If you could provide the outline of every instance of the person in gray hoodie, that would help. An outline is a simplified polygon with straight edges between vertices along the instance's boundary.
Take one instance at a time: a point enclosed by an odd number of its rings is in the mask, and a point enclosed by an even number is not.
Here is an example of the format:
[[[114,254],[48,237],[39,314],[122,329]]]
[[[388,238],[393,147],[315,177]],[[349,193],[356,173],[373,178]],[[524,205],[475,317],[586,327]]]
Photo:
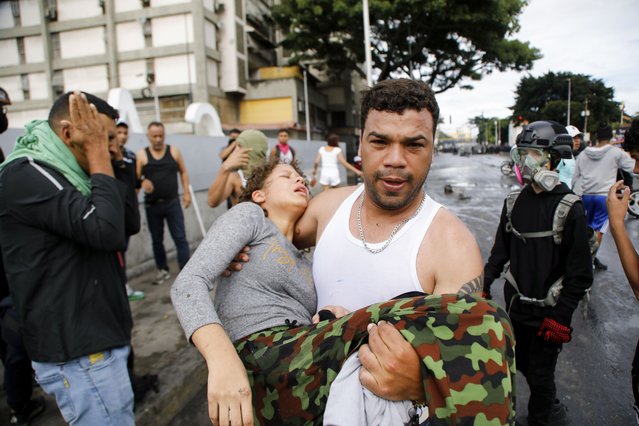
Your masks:
[[[618,168],[627,172],[639,173],[639,166],[629,154],[609,143],[612,136],[612,128],[605,121],[597,128],[597,144],[593,147],[587,147],[577,159],[572,182],[573,190],[576,194],[581,195],[586,212],[588,225],[595,230],[600,244],[603,235],[608,229],[608,214],[606,206],[606,199],[609,188],[616,182]],[[592,263],[596,269],[604,270],[608,267],[595,257]]]

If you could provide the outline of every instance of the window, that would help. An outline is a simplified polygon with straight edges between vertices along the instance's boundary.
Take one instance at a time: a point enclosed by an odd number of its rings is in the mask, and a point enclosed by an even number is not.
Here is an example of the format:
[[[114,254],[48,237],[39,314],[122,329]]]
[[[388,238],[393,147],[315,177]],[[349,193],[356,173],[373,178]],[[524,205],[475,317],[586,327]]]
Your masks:
[[[331,127],[341,128],[346,127],[346,113],[343,111],[333,111],[335,112],[331,112]]]
[[[54,97],[61,96],[64,92],[64,82],[63,75],[61,70],[55,70],[52,75],[52,88]]]
[[[25,64],[26,62],[26,56],[25,51],[24,38],[22,37],[17,37],[16,39],[19,58],[20,64]]]
[[[20,5],[18,0],[11,0],[11,9],[14,20],[14,23],[17,27],[20,23]]]
[[[60,59],[61,57],[61,48],[60,37],[60,33],[51,33],[51,39],[50,37],[51,42],[52,54],[54,59]]]
[[[30,98],[30,90],[29,79],[27,74],[21,74],[21,83],[23,95],[23,99],[25,100],[29,100]]]

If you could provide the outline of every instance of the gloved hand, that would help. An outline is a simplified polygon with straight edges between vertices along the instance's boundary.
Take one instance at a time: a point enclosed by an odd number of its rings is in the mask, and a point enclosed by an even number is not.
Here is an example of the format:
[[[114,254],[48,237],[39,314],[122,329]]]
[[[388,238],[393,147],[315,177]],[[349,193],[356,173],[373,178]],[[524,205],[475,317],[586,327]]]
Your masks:
[[[551,318],[546,317],[543,321],[539,331],[538,336],[542,337],[545,341],[555,343],[568,343],[571,339],[572,327],[564,325]]]
[[[486,299],[487,300],[492,300],[492,295],[490,291],[490,288],[484,287],[481,294],[482,298]]]

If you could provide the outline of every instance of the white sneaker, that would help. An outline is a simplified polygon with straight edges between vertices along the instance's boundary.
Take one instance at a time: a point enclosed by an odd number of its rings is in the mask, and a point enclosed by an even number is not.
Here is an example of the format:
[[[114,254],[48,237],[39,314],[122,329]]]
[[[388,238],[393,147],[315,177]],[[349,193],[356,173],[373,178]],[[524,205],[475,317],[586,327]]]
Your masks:
[[[166,281],[171,277],[170,273],[166,270],[162,269],[159,269],[155,279],[152,283],[154,285],[158,285],[162,284]]]

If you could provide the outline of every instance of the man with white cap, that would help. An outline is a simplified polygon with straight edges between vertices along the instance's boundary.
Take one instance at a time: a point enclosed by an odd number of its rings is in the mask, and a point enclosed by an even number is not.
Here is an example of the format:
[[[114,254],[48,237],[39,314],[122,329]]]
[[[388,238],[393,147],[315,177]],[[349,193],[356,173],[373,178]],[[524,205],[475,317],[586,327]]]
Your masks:
[[[576,157],[584,150],[586,146],[583,140],[584,133],[579,130],[576,126],[570,125],[565,127],[569,134],[573,139],[573,156]]]
[[[563,158],[557,166],[557,168],[561,182],[565,183],[568,187],[572,189],[572,181],[575,165],[575,158],[584,148],[582,141],[583,133],[575,126],[570,125],[565,127],[568,133],[573,139],[573,145],[572,152],[573,158],[567,159]]]

